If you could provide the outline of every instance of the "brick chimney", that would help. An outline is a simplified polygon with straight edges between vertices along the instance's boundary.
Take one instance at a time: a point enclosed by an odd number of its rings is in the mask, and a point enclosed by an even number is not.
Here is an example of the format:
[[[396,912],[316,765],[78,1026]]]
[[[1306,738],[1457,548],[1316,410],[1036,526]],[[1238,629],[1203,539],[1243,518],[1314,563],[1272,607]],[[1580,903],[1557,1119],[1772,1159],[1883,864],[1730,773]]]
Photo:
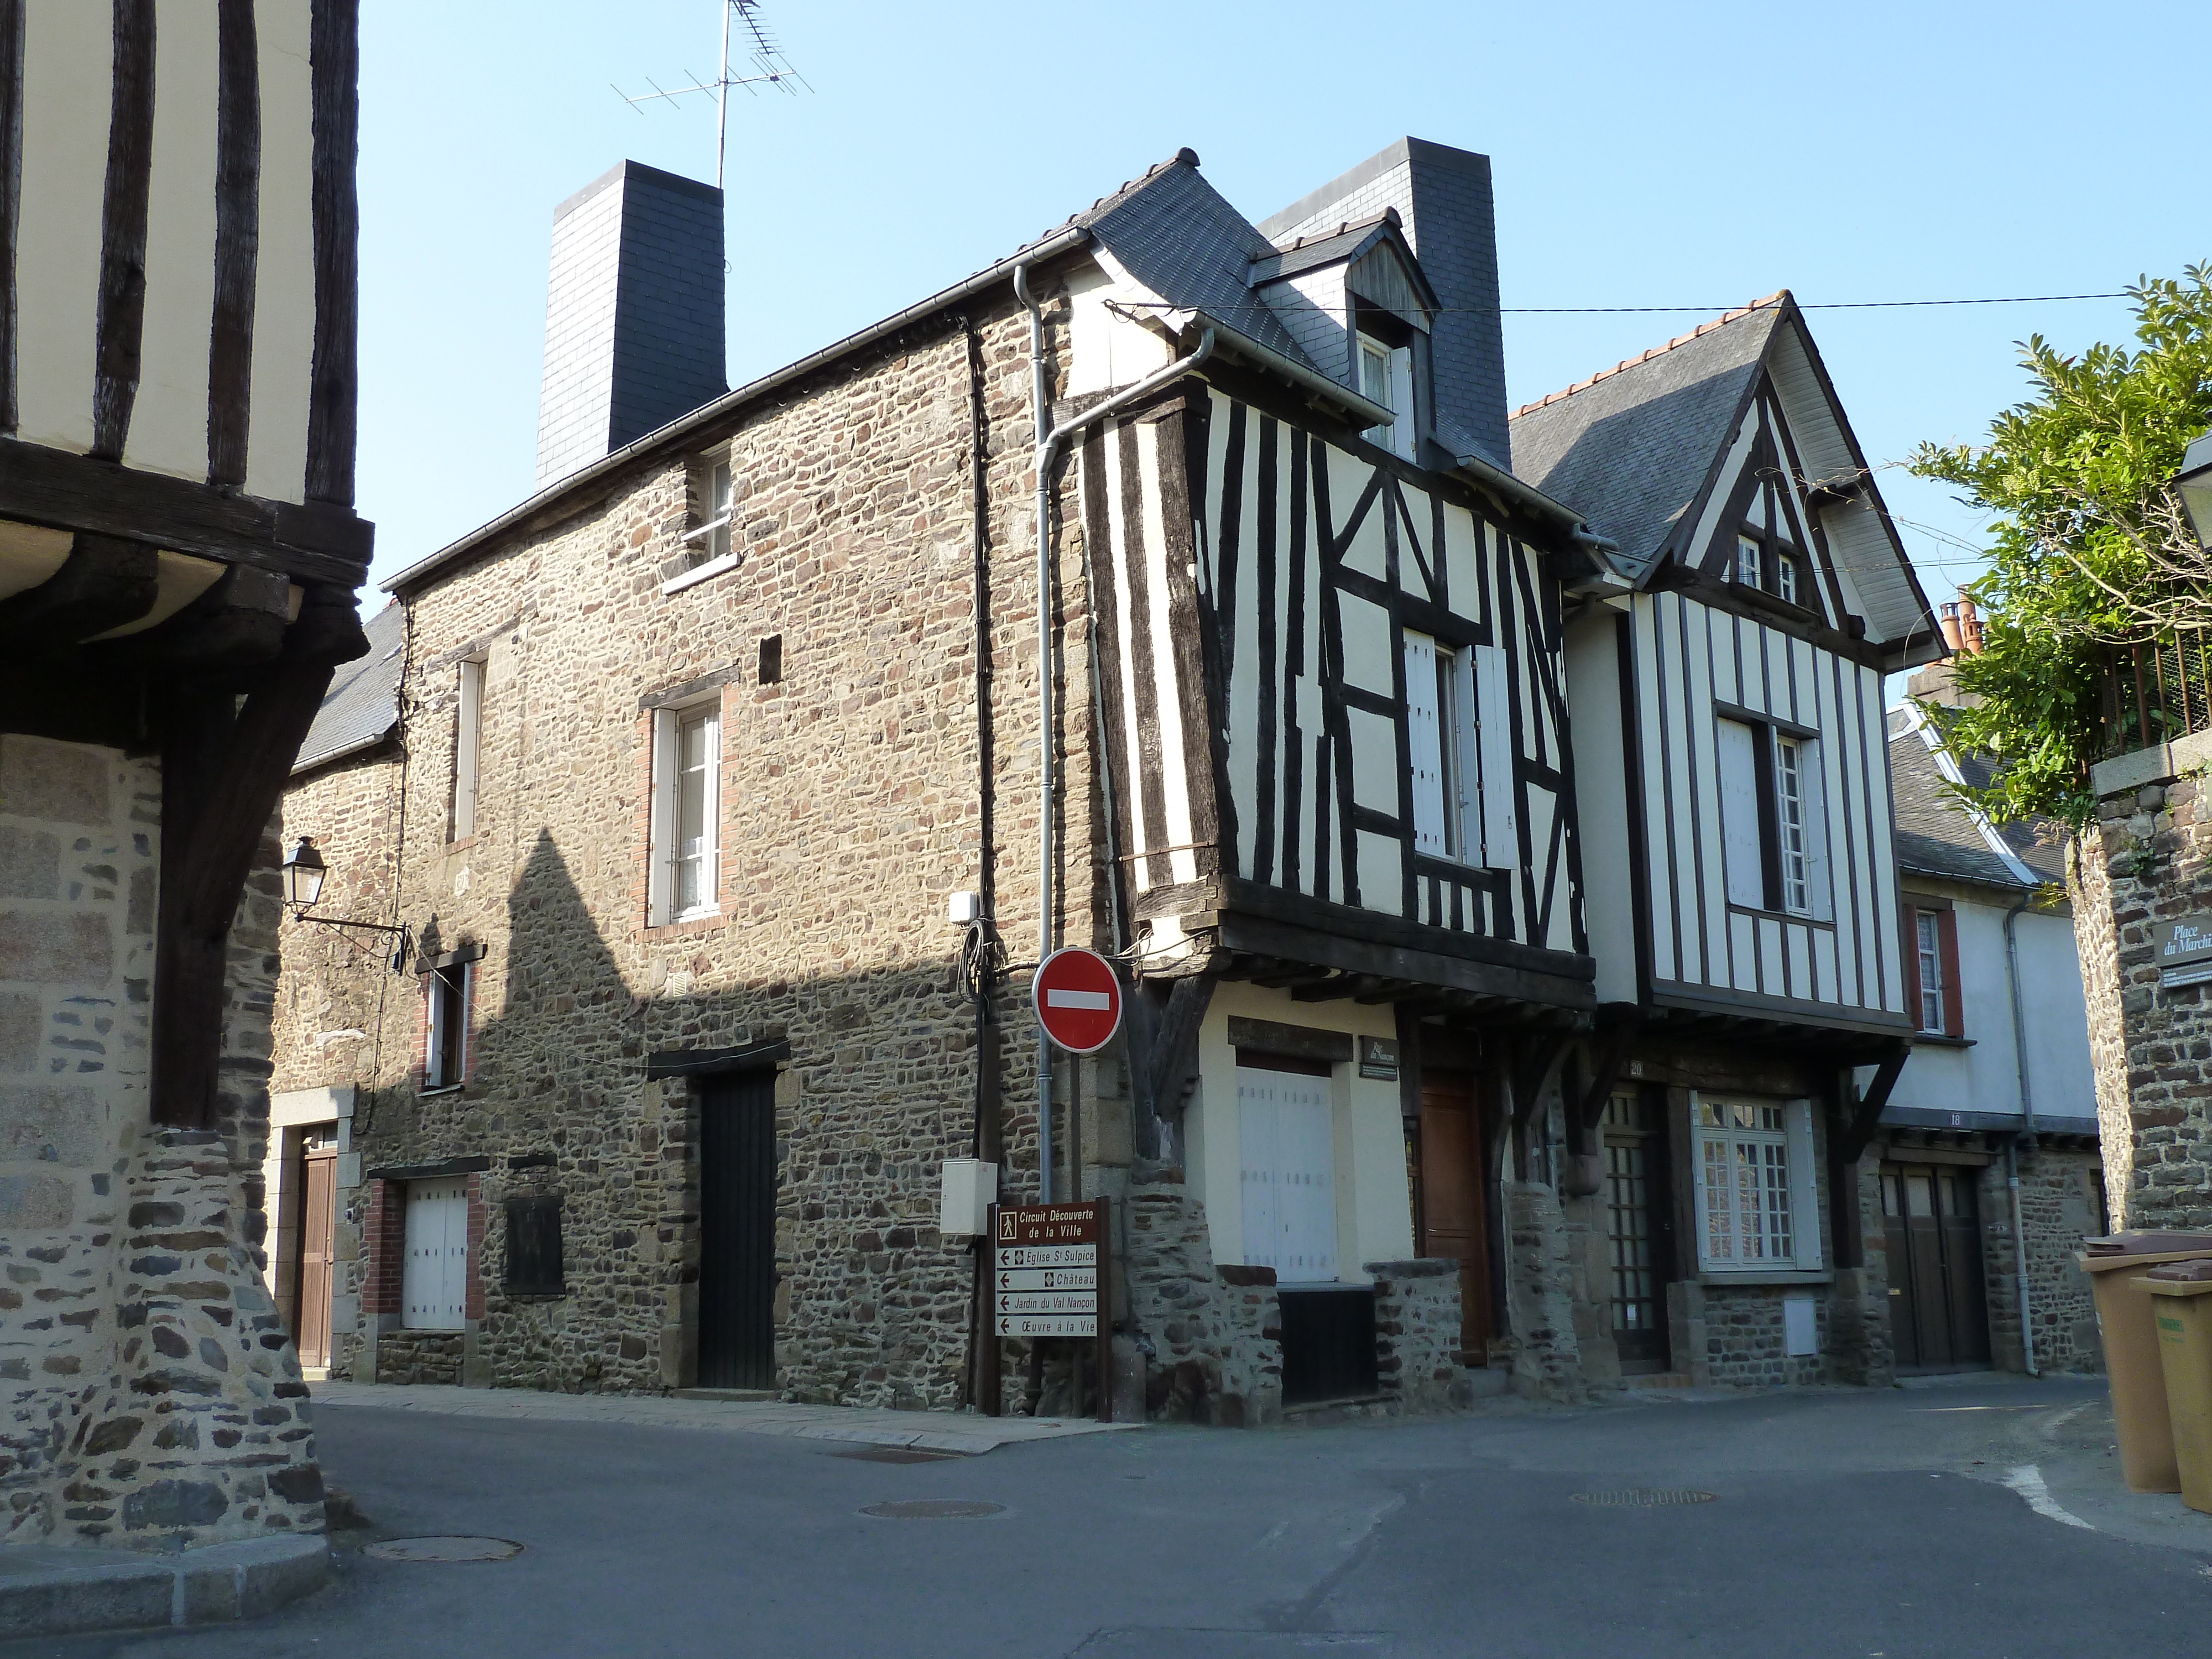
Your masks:
[[[1510,464],[1493,204],[1489,157],[1407,137],[1260,224],[1261,234],[1279,245],[1395,207],[1406,236],[1446,313],[1435,319],[1431,337],[1438,434],[1448,447],[1471,443],[1501,467]]]
[[[726,389],[723,199],[720,190],[627,160],[562,202],[555,210],[538,453],[537,488],[545,487],[713,399]]]

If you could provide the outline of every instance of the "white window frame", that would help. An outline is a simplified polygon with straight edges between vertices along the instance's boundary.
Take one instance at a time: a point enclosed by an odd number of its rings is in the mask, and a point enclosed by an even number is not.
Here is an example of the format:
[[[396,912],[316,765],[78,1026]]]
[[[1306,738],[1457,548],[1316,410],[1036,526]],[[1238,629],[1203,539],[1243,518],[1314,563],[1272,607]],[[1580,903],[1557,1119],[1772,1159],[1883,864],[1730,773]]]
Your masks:
[[[1692,1174],[1698,1267],[1703,1274],[1740,1277],[1820,1271],[1823,1263],[1809,1101],[1695,1094],[1691,1096]]]
[[[405,1182],[402,1304],[404,1328],[458,1331],[465,1328],[470,1264],[467,1233],[467,1176],[452,1176]]]
[[[466,1080],[469,1042],[469,1021],[476,963],[465,961],[426,969],[424,975],[427,1030],[423,1086],[426,1091],[458,1087]]]
[[[685,568],[661,585],[664,596],[680,592],[736,567],[738,562],[734,542],[734,461],[726,447],[694,458],[691,486],[701,522],[684,533]]]
[[[1946,1005],[1941,913],[1934,909],[1914,907],[1915,945],[1918,960],[1920,1005],[1917,1013],[1920,1031],[1936,1035],[1947,1035],[1944,1016]]]
[[[1391,425],[1370,428],[1363,435],[1370,441],[1407,460],[1413,460],[1415,439],[1411,347],[1391,347],[1363,333],[1358,333],[1355,351],[1360,395],[1391,409],[1395,418]]]
[[[1513,782],[1516,736],[1511,724],[1505,653],[1497,647],[1455,647],[1410,629],[1402,634],[1409,749],[1413,774],[1413,828],[1415,852],[1479,867],[1516,868],[1518,854]]]
[[[1784,602],[1799,605],[1799,559],[1794,553],[1778,552],[1775,558],[1777,594]]]
[[[1814,915],[1813,883],[1816,861],[1814,842],[1818,829],[1814,815],[1818,796],[1812,770],[1817,763],[1816,744],[1777,729],[1772,734],[1776,837],[1782,908],[1786,914],[1809,918]]]
[[[1739,584],[1752,587],[1763,587],[1765,550],[1759,539],[1746,532],[1738,532],[1735,564],[1735,579]]]
[[[652,800],[648,884],[648,923],[659,926],[719,915],[721,744],[720,692],[711,698],[656,709],[653,712]],[[703,720],[707,726],[702,845],[696,853],[685,854],[678,839],[681,738],[687,726]],[[682,865],[696,859],[702,877],[700,902],[679,907]]]
[[[483,658],[463,659],[458,665],[453,782],[449,842],[461,842],[476,834],[482,744],[483,702],[486,663]]]

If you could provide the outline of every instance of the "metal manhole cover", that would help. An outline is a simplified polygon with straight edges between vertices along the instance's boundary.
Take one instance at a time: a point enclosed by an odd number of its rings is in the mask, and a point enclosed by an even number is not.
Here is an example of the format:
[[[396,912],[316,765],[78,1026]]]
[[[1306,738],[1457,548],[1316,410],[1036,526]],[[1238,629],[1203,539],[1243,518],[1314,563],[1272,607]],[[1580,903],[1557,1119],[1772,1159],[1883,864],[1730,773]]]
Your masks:
[[[1703,1504],[1716,1501],[1717,1494],[1706,1491],[1677,1488],[1635,1488],[1572,1493],[1571,1501],[1595,1506],[1612,1507],[1652,1507]]]
[[[978,1500],[941,1499],[921,1499],[883,1502],[866,1507],[859,1512],[875,1518],[905,1519],[980,1518],[1004,1512],[1004,1504]]]
[[[365,1546],[362,1553],[378,1559],[415,1563],[457,1563],[505,1560],[520,1553],[525,1547],[520,1542],[491,1537],[447,1535],[392,1540]]]

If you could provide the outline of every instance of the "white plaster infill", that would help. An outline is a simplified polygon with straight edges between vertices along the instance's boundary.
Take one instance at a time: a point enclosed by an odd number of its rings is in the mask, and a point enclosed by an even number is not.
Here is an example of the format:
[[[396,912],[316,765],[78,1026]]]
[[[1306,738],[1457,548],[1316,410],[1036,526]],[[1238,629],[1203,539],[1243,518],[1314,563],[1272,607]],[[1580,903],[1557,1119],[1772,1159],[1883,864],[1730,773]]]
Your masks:
[[[2091,772],[2092,788],[2100,799],[2172,780],[2212,763],[2212,730],[2189,734],[2168,743],[2127,753],[2093,765]]]
[[[315,1406],[410,1411],[497,1420],[598,1423],[759,1434],[976,1455],[1009,1445],[1073,1436],[1139,1429],[1139,1424],[1106,1424],[1079,1419],[991,1417],[976,1414],[797,1404],[778,1401],[732,1401],[609,1395],[574,1395],[521,1389],[467,1389],[451,1385],[398,1385],[329,1382],[309,1384]]]

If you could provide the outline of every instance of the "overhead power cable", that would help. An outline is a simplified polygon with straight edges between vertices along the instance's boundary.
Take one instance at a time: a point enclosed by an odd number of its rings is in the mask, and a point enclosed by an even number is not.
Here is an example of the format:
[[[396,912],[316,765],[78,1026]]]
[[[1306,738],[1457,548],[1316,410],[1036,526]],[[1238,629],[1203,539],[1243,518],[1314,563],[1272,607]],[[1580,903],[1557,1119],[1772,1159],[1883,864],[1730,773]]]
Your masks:
[[[1825,302],[1797,301],[1799,309],[1917,308],[1922,307],[2057,302],[2130,298],[2126,292],[2033,295]],[[1595,314],[1710,313],[1752,311],[1764,307],[1757,305],[1702,305],[1578,307],[1442,307],[1437,312],[1489,314]],[[1273,310],[1262,301],[1201,307],[1208,312]],[[1121,301],[1135,308],[1171,310],[1182,309],[1171,301]]]

